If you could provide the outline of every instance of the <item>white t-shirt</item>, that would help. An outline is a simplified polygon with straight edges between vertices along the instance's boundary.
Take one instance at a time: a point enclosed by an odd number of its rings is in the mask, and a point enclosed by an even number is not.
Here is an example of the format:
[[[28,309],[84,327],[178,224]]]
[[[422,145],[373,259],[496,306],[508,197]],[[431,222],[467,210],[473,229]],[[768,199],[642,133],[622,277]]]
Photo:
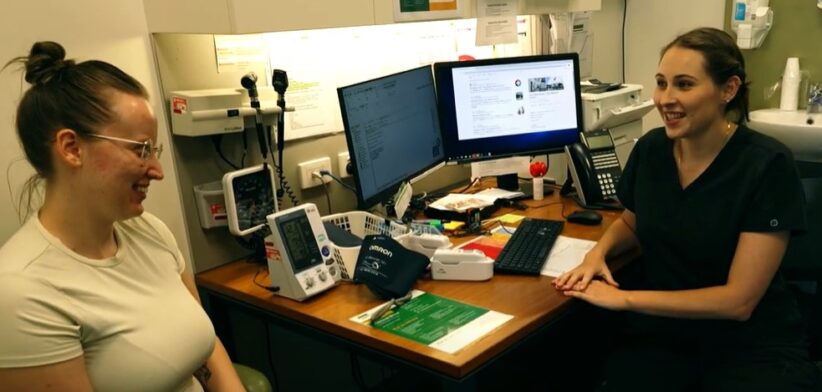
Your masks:
[[[83,355],[90,380],[96,391],[193,391],[202,390],[191,374],[202,365],[213,350],[215,335],[210,320],[179,277],[186,265],[170,230],[153,215],[145,213],[139,217],[116,223],[114,229],[119,246],[115,257],[99,260],[86,258],[74,252],[45,230],[35,214],[0,250],[0,368],[28,367],[62,362]]]

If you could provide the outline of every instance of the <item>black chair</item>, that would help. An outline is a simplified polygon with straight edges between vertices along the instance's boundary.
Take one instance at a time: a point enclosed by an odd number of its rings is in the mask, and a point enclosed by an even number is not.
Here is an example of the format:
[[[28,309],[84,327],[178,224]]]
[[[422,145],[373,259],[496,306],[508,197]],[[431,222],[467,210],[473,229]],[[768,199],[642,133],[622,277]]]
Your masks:
[[[788,281],[795,290],[802,314],[806,323],[810,346],[811,358],[822,365],[822,177],[802,179],[808,204],[807,212],[808,231],[803,235],[792,238],[782,263],[782,271]]]

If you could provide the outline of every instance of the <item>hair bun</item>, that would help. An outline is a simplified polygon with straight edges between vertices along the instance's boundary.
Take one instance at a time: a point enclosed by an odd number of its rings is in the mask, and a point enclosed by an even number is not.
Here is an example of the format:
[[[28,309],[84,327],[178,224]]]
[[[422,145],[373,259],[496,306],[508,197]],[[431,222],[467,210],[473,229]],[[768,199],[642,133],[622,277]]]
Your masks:
[[[29,56],[26,60],[25,65],[26,69],[25,80],[29,83],[35,85],[40,84],[44,84],[51,80],[64,69],[69,66],[75,63],[71,60],[65,60],[65,50],[59,43],[48,41],[41,41],[34,44],[31,49]]]

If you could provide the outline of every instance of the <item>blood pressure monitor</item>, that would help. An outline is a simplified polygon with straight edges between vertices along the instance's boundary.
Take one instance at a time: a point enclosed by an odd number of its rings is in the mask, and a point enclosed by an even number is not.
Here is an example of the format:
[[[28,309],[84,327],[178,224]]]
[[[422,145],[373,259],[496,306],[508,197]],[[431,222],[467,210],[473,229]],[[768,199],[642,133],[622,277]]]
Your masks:
[[[300,301],[331,288],[340,278],[340,272],[335,260],[333,245],[326,233],[316,205],[307,203],[266,216],[272,233],[265,240],[266,254],[272,285],[280,288],[277,294]]]

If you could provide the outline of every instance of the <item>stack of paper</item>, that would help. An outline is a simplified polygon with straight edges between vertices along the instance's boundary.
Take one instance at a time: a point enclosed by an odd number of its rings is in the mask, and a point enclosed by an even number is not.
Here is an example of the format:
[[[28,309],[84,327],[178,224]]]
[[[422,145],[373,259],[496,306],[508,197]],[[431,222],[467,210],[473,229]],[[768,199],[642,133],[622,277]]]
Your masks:
[[[450,194],[437,200],[429,205],[429,207],[445,211],[451,211],[464,212],[470,209],[474,209],[492,206],[497,199],[508,199],[525,196],[522,192],[515,191],[515,192],[494,188],[490,188],[473,194]]]

